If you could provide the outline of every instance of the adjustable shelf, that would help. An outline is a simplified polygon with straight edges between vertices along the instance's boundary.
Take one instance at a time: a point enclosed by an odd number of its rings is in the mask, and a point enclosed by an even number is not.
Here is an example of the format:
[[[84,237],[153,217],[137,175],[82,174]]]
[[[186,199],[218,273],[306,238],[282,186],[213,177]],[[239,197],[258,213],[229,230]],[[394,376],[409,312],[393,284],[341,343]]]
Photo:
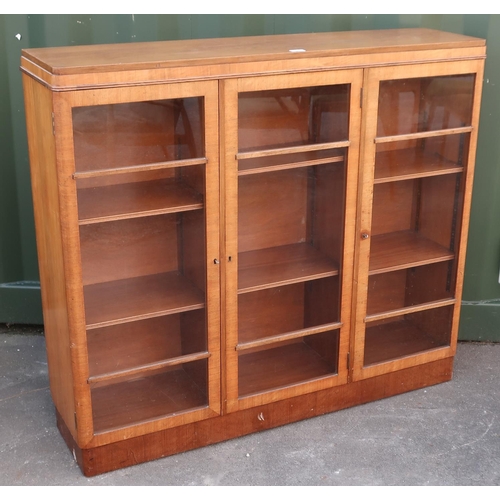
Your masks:
[[[80,225],[91,224],[131,218],[189,211],[203,208],[203,202],[202,195],[189,186],[174,179],[161,179],[151,181],[94,187],[83,188],[78,190],[79,221]]]
[[[387,319],[392,318],[396,318],[406,314],[422,311],[455,304],[457,299],[451,298],[433,301],[426,302],[416,305],[408,306],[396,309],[375,313],[371,314],[367,314],[365,321],[368,323]]]
[[[171,272],[89,285],[84,287],[87,329],[99,328],[133,321],[200,309],[205,306],[204,294],[179,272]]]
[[[240,176],[273,171],[327,164],[333,163],[337,163],[345,161],[345,155],[341,149],[349,146],[349,141],[344,141],[335,143],[317,144],[304,146],[281,148],[240,153],[235,156],[238,161],[238,175]]]
[[[338,275],[338,265],[331,259],[324,255],[309,244],[303,243],[294,244],[240,253],[238,257],[238,294],[295,283],[313,280]]]
[[[461,173],[464,167],[442,157],[437,153],[430,154],[423,150],[416,148],[406,148],[380,152],[376,154],[375,175],[374,184],[399,181],[455,173]]]
[[[455,257],[454,253],[444,247],[429,239],[422,236],[416,232],[408,230],[387,234],[376,235],[372,238],[369,271],[370,275],[380,273],[451,260]]]
[[[112,371],[88,377],[89,383],[93,386],[106,385],[110,382],[116,383],[117,380],[120,381],[128,380],[149,375],[159,371],[163,371],[167,368],[174,367],[183,364],[208,358],[210,353],[204,352],[202,353],[196,353],[163,360],[133,367],[133,368]]]
[[[277,344],[304,337],[313,334],[317,334],[337,329],[341,327],[343,323],[337,322],[319,326],[307,328],[276,335],[259,338],[255,338],[255,334],[252,335],[252,332],[242,330],[240,333],[240,341],[236,347],[236,350],[241,351],[252,349],[273,344]]]
[[[130,174],[151,172],[159,170],[179,168],[200,165],[207,164],[208,159],[204,157],[189,159],[171,160],[169,161],[143,164],[139,163],[121,167],[116,167],[106,168],[104,167],[98,168],[93,164],[85,170],[78,170],[73,175],[73,179],[78,180],[100,178]]]

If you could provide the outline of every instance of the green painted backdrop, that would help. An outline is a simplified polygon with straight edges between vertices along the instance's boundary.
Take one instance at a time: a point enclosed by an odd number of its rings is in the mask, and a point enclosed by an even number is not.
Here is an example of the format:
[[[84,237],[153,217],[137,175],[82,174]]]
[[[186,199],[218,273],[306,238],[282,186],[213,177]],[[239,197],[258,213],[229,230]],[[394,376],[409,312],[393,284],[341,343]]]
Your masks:
[[[21,48],[36,47],[125,42],[327,31],[338,31],[411,27],[427,27],[485,38],[488,47],[477,158],[477,171],[474,190],[460,334],[462,340],[500,341],[500,286],[499,282],[500,246],[500,187],[500,15],[218,15],[0,15],[0,297],[0,323],[38,323],[42,321],[31,197],[21,78],[19,63]]]

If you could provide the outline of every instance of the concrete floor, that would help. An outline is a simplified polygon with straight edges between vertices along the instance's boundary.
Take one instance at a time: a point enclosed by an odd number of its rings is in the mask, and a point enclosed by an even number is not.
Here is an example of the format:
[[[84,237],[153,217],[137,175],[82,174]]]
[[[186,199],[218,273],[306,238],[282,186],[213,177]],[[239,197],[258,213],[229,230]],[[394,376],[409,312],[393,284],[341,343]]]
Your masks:
[[[500,344],[459,344],[454,377],[451,382],[230,441],[91,478],[83,476],[57,430],[48,385],[44,338],[38,331],[0,328],[0,486],[21,485],[264,485],[500,485]]]

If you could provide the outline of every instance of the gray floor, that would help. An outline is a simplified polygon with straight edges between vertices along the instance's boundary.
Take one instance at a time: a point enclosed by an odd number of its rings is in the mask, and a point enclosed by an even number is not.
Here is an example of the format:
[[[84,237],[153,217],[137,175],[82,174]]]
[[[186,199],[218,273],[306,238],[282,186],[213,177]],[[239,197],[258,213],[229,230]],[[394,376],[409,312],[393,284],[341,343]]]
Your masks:
[[[500,344],[459,344],[454,377],[451,382],[219,444],[91,478],[82,475],[57,430],[48,385],[44,338],[28,330],[20,333],[0,328],[0,485],[347,485],[500,485]]]

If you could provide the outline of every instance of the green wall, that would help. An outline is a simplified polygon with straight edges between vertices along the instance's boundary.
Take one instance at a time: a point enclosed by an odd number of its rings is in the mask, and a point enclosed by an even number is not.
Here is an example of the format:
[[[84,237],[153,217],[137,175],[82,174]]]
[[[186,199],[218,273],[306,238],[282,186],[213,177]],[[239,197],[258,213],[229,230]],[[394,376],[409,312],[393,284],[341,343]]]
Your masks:
[[[19,58],[22,48],[71,45],[271,34],[328,31],[339,31],[409,27],[426,27],[486,38],[488,49],[484,85],[468,253],[467,257],[460,338],[464,340],[500,341],[500,195],[500,148],[500,69],[500,15],[235,15],[0,15],[0,307],[0,323],[42,323],[29,174],[29,170]]]

